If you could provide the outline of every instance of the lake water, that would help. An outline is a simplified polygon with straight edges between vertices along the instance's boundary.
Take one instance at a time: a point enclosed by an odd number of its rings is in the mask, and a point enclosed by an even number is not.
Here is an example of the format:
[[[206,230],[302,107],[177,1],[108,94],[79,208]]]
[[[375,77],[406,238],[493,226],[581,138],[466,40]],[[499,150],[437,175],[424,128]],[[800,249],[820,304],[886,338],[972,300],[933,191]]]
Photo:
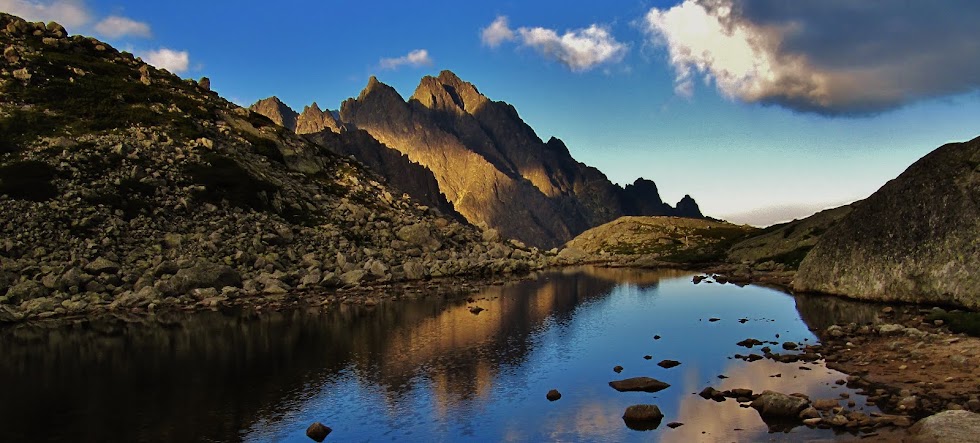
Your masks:
[[[797,427],[789,433],[771,433],[754,409],[740,407],[733,399],[719,403],[694,395],[706,386],[807,393],[812,398],[834,398],[847,391],[861,409],[864,398],[833,382],[845,376],[818,364],[741,361],[730,357],[751,352],[735,343],[746,338],[814,343],[817,338],[809,331],[838,321],[873,321],[875,306],[829,298],[804,298],[761,287],[692,283],[690,272],[583,268],[541,274],[538,278],[470,294],[474,301],[433,297],[415,301],[383,302],[373,308],[343,305],[275,313],[211,312],[160,318],[139,322],[93,321],[55,328],[22,326],[0,330],[0,441],[307,441],[305,427],[317,420],[334,429],[327,442],[544,441],[794,441],[837,438],[832,431]],[[640,403],[657,404],[665,415],[662,426],[652,431],[633,431],[620,419],[627,406]],[[616,392],[607,382],[646,375],[669,383],[672,387],[656,393]],[[656,365],[665,358],[682,362],[669,370]],[[558,388],[563,398],[549,403],[544,394]],[[472,305],[486,309],[477,315],[470,312]],[[674,430],[665,426],[669,422],[685,423]],[[625,368],[620,375],[612,370],[617,364]]]

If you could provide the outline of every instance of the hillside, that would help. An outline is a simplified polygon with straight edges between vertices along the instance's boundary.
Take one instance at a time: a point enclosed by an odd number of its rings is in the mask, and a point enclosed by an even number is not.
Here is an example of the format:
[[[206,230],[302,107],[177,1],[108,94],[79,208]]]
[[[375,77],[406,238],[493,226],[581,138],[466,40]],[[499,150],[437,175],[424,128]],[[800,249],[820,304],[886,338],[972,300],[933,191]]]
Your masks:
[[[364,163],[377,156],[390,157],[389,149],[403,153],[406,159],[431,171],[441,192],[461,215],[471,223],[496,229],[504,236],[542,247],[558,246],[584,230],[624,215],[668,215],[702,217],[696,203],[688,195],[675,207],[663,203],[653,181],[640,179],[625,189],[613,184],[600,171],[574,160],[563,142],[555,137],[543,142],[509,104],[491,100],[451,72],[445,70],[437,77],[425,76],[407,102],[392,88],[373,77],[359,96],[345,101],[340,108],[340,129],[325,128],[325,132],[341,132],[356,129],[364,130],[379,142],[346,150]],[[252,108],[289,127],[295,112],[273,97],[256,103]],[[379,169],[380,174],[394,183],[397,176],[394,172],[406,168],[403,161],[396,168],[390,160],[387,169]],[[332,137],[320,133],[310,138],[318,142]],[[406,192],[414,196],[413,189],[405,187]]]
[[[209,81],[183,80],[90,37],[69,36],[59,24],[31,23],[0,13],[0,43],[6,48],[0,76],[0,301],[0,321],[97,312],[109,309],[153,309],[218,306],[233,299],[281,294],[298,289],[310,290],[449,275],[506,272],[543,266],[544,258],[533,250],[483,239],[481,231],[403,196],[359,164],[297,136],[267,118],[234,105],[209,90]]]
[[[854,204],[819,212],[806,218],[768,227],[756,235],[733,245],[727,253],[728,261],[733,263],[757,265],[769,262],[786,266],[792,269],[798,268],[800,263],[817,242],[820,237],[853,210]]]
[[[666,262],[683,263],[699,263],[719,261],[723,259],[725,252],[731,244],[752,234],[756,228],[709,220],[673,217],[648,217],[626,216],[586,231],[567,243],[562,255],[568,255],[576,251],[581,251],[594,258],[617,256],[643,256],[647,258]]]
[[[802,262],[794,283],[796,290],[829,293],[867,299],[953,305],[980,310],[980,218],[980,137],[967,142],[947,144],[929,153],[858,205],[833,228],[824,234]]]

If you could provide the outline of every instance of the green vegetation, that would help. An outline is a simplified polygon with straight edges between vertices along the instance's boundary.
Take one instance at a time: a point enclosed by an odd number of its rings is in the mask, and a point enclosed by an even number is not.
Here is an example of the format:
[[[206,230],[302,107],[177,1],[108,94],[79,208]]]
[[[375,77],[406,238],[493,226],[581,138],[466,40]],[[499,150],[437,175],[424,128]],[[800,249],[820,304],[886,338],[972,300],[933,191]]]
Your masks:
[[[45,201],[58,195],[58,190],[51,181],[57,176],[57,170],[52,166],[43,162],[42,161],[20,161],[0,167],[0,195],[5,194],[11,198],[35,201]]]
[[[14,109],[6,118],[0,119],[0,154],[21,152],[27,143],[39,137],[54,134],[60,128],[55,120],[46,116],[41,112],[18,109]]]
[[[798,269],[800,264],[802,261],[813,247],[811,244],[807,246],[802,246],[793,250],[785,252],[772,256],[763,258],[757,261],[760,263],[771,261],[784,265],[792,269]]]
[[[948,326],[950,330],[956,333],[964,333],[976,337],[980,337],[980,312],[972,312],[954,311],[950,312],[940,311],[936,311],[927,317],[928,321],[942,320]]]

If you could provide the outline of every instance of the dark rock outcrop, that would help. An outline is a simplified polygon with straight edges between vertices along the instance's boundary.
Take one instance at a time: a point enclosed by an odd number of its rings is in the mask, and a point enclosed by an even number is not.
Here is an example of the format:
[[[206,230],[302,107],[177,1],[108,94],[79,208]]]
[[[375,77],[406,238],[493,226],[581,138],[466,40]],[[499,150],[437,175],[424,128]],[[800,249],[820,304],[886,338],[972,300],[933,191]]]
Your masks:
[[[657,392],[667,388],[671,385],[656,379],[648,377],[635,377],[627,379],[609,382],[609,385],[618,391],[623,392],[635,391],[648,392]]]
[[[330,111],[325,112],[320,109],[316,102],[306,107],[297,118],[295,127],[291,128],[298,134],[307,134],[318,133],[322,131],[330,131],[336,133],[340,133],[340,126]]]
[[[980,308],[980,212],[980,137],[967,142],[946,144],[925,156],[858,205],[834,227],[824,234],[803,260],[794,283],[796,290],[836,294],[865,299],[954,305],[976,310]]]

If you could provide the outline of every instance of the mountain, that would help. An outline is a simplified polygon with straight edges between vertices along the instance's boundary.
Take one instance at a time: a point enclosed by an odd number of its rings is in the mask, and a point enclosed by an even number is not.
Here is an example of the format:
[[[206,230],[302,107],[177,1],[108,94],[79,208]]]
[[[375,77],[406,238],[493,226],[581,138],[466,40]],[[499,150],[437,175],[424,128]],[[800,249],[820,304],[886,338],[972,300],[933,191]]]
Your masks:
[[[432,172],[441,192],[470,223],[499,230],[504,236],[542,247],[558,246],[587,229],[625,215],[676,215],[702,217],[695,202],[689,197],[681,201],[677,209],[663,203],[651,181],[644,181],[627,191],[611,182],[598,170],[574,160],[563,142],[555,137],[543,142],[508,103],[491,101],[469,83],[444,70],[438,77],[425,76],[407,102],[394,89],[372,77],[358,97],[344,101],[340,110],[340,124],[365,131],[384,146],[396,150]]]
[[[328,288],[453,275],[500,273],[542,267],[545,259],[536,250],[485,238],[481,231],[403,195],[361,165],[299,136],[259,114],[234,105],[210,90],[208,81],[184,80],[92,38],[70,35],[57,23],[32,23],[0,13],[0,39],[6,63],[0,65],[0,245],[0,322],[60,315],[98,314],[110,309],[153,310],[202,308],[257,302],[270,297]],[[288,122],[291,113],[275,99],[262,103]]]
[[[947,144],[926,155],[858,205],[820,238],[801,263],[794,285],[797,290],[829,293],[867,299],[953,305],[975,310],[980,308],[980,232],[980,137],[967,142]]]
[[[336,133],[340,133],[340,125],[331,112],[325,112],[320,109],[315,101],[312,105],[306,106],[297,119],[295,128],[291,128],[298,134],[310,134],[328,131]]]

